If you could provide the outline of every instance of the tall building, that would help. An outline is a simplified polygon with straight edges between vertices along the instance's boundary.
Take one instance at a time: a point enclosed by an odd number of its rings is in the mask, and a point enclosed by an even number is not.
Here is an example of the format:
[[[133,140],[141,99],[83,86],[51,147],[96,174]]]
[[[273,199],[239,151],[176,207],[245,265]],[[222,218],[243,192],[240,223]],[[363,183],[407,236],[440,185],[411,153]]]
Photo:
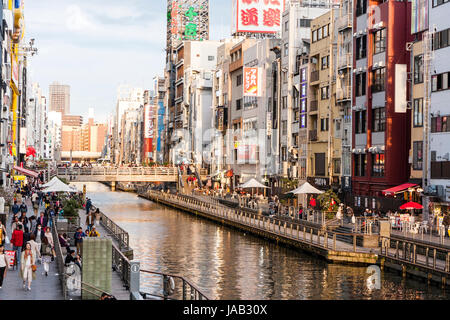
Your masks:
[[[352,181],[353,197],[347,200],[360,210],[365,208],[380,209],[397,209],[400,204],[385,197],[387,189],[393,187],[403,188],[409,177],[408,155],[410,147],[411,121],[410,112],[407,108],[407,94],[409,90],[407,85],[407,74],[410,70],[410,55],[407,51],[407,43],[412,42],[411,29],[411,1],[392,1],[384,2],[357,0],[354,4],[353,35],[354,54],[353,63],[354,75],[352,148],[353,158],[353,168]],[[368,4],[376,14],[373,19],[369,19]]]
[[[57,82],[53,82],[49,87],[49,110],[52,111],[61,112],[63,116],[66,114],[70,114],[70,86],[68,85],[61,84]]]
[[[81,126],[83,123],[83,117],[78,115],[72,115],[64,114],[62,117],[62,125],[65,126]]]
[[[169,154],[170,144],[175,127],[175,94],[176,69],[175,62],[177,54],[176,49],[182,41],[188,40],[195,41],[202,41],[209,40],[209,0],[167,0],[167,21],[166,64],[164,72],[165,82],[165,90],[166,92],[164,104],[167,112],[165,121],[166,133],[165,135],[166,139],[164,154],[164,161],[171,161]]]
[[[337,53],[337,30],[334,26],[334,22],[339,9],[332,9],[327,13],[311,21],[311,31],[309,95],[308,122],[309,133],[308,154],[308,179],[310,183],[324,190],[333,188],[336,193],[340,187],[339,183],[341,166],[341,133],[342,117],[336,104],[336,74],[335,69]]]

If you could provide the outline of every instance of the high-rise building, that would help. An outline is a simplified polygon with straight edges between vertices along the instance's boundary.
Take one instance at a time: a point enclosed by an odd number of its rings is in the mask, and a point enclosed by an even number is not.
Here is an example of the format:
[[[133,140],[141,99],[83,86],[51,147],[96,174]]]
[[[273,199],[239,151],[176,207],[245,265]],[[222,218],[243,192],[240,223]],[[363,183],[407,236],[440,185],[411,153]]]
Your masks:
[[[169,143],[175,128],[175,87],[176,71],[175,69],[176,49],[182,41],[186,40],[201,41],[209,40],[209,0],[167,0],[167,35],[166,52],[165,85],[166,93],[164,102],[166,110],[166,122],[165,126],[167,131],[165,135],[166,139],[164,154],[164,160],[169,162]]]
[[[61,84],[57,82],[53,82],[49,87],[49,110],[52,111],[60,112],[64,115],[70,113],[70,86],[68,85]]]
[[[83,117],[78,115],[70,115],[66,114],[62,116],[62,125],[65,126],[81,126],[83,123]]]
[[[386,199],[386,195],[409,188],[406,183],[411,175],[408,163],[411,129],[410,123],[411,117],[407,105],[409,89],[407,85],[408,73],[410,69],[410,55],[407,51],[407,44],[412,42],[411,29],[411,1],[391,1],[385,2],[356,0],[354,4],[353,32],[354,36],[353,40],[354,52],[353,65],[354,73],[352,149],[353,157],[353,166],[352,183],[353,197],[346,199],[359,210],[370,209],[397,210],[401,203]],[[378,13],[370,20],[373,12]]]

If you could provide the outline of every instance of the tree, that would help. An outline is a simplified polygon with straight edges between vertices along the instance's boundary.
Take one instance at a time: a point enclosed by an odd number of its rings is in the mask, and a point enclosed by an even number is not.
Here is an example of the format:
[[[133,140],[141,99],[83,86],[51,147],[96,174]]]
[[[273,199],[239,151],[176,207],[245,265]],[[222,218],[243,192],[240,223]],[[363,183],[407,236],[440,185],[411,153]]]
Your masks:
[[[334,193],[332,189],[330,189],[324,193],[320,195],[319,195],[317,199],[319,200],[321,207],[323,211],[332,212],[337,212],[338,207],[340,203],[338,196]]]

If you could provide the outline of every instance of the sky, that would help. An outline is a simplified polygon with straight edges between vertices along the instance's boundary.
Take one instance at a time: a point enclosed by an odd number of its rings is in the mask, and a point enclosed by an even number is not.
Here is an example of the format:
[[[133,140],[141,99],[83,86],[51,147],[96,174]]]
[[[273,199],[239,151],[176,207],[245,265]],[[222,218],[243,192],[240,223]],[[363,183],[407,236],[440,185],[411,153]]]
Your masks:
[[[30,0],[25,2],[25,32],[26,42],[34,37],[38,54],[31,58],[30,69],[30,81],[39,83],[44,95],[48,97],[48,87],[55,80],[71,86],[71,114],[81,115],[87,118],[89,108],[94,108],[95,120],[101,122],[105,121],[116,105],[117,87],[121,84],[128,84],[146,89],[151,89],[153,76],[162,76],[165,62],[166,14],[166,0]],[[219,40],[229,36],[231,31],[231,0],[210,0],[210,40]]]

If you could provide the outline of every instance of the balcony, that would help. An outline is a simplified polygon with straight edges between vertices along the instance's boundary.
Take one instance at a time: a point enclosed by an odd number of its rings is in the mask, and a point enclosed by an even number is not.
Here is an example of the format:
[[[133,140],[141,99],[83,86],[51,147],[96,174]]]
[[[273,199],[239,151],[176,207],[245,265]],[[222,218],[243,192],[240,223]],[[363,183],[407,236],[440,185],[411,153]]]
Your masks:
[[[310,103],[310,107],[309,111],[312,112],[314,112],[318,110],[318,100],[315,100],[318,98],[314,98],[314,100],[311,100]]]
[[[312,71],[311,74],[310,81],[313,82],[318,81],[319,79],[319,71]]]
[[[353,17],[351,12],[347,13],[349,14],[345,14],[337,19],[336,24],[338,31],[340,31],[344,30],[348,28],[352,28]]]
[[[343,101],[347,101],[351,100],[351,87],[349,86],[344,86],[346,87],[338,88],[337,87],[336,94],[336,99],[338,102]]]
[[[317,130],[309,130],[309,141],[317,141],[318,139],[317,134]]]
[[[346,54],[340,55],[338,58],[337,65],[338,63],[338,68],[339,70],[349,68],[351,68],[353,64],[353,59],[352,54],[348,53]]]

